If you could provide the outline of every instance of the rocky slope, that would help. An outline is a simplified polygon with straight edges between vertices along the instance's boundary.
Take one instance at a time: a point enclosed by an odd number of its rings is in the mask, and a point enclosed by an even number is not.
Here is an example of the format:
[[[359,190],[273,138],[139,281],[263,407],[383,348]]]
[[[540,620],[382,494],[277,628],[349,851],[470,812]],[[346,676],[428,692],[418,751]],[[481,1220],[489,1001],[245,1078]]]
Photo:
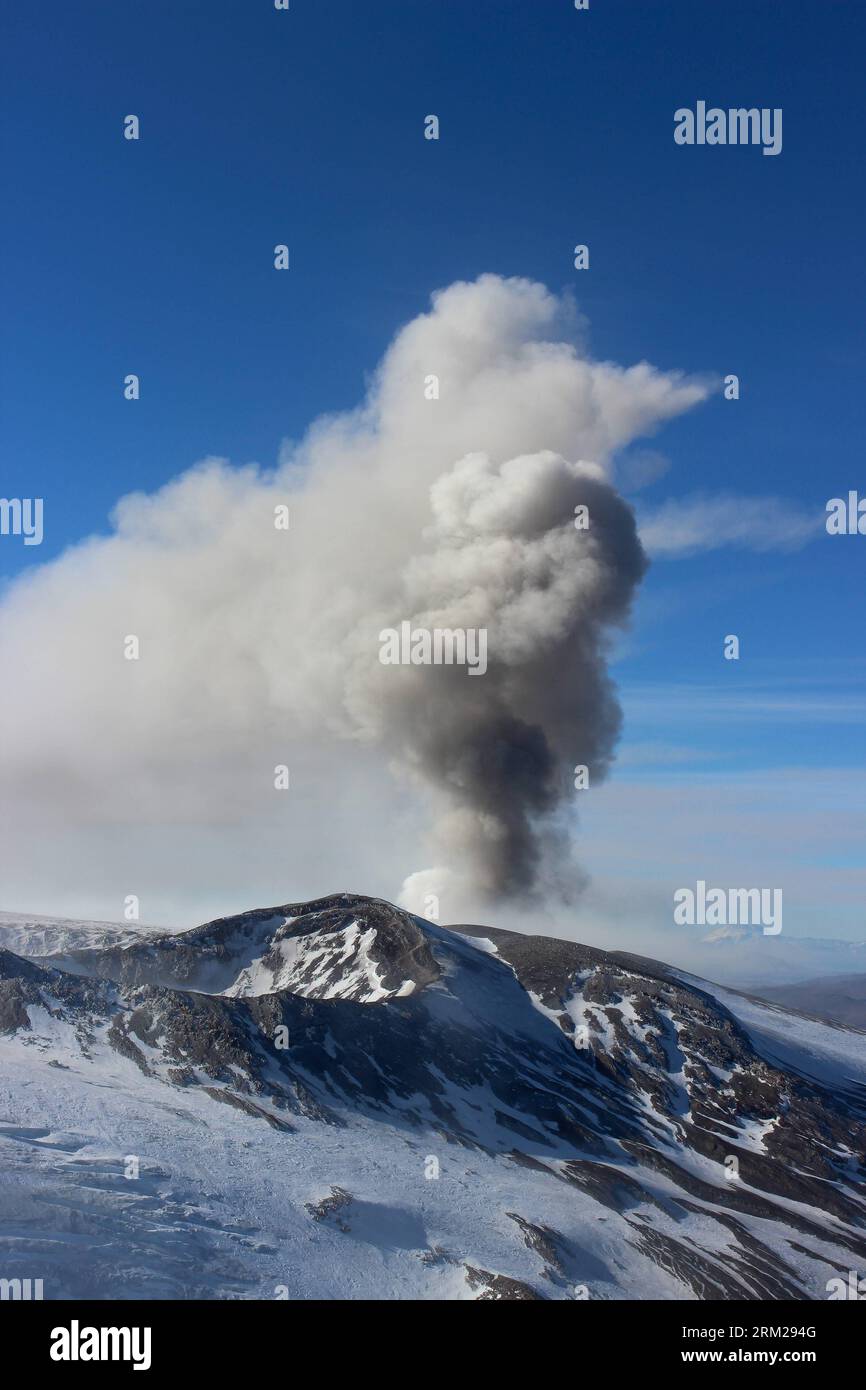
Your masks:
[[[0,1192],[0,1276],[44,1277],[48,1297],[329,1297],[511,1299],[602,1298],[824,1298],[828,1279],[866,1264],[866,1096],[860,1076],[831,1061],[818,1072],[780,1055],[707,988],[654,962],[565,942],[479,927],[443,928],[366,897],[344,894],[224,918],[180,935],[64,943],[63,966],[0,950],[0,1151],[8,1176]]]

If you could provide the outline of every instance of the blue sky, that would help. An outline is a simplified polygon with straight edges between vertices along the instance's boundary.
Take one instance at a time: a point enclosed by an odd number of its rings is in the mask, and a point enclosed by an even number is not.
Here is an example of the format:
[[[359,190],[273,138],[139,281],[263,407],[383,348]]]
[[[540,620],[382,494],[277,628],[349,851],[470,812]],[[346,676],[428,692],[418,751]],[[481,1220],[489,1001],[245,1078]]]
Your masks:
[[[353,406],[394,330],[425,308],[432,289],[488,271],[529,277],[576,296],[595,357],[741,377],[741,400],[712,399],[648,440],[671,468],[639,493],[639,505],[701,492],[778,497],[821,516],[828,498],[866,487],[863,304],[864,9],[854,4],[593,0],[587,14],[560,0],[418,3],[294,0],[287,14],[263,0],[138,0],[70,5],[53,2],[6,13],[2,92],[5,184],[16,192],[2,231],[3,294],[9,323],[2,350],[3,495],[45,498],[45,543],[37,549],[3,538],[0,577],[42,564],[87,535],[108,530],[110,509],[124,492],[155,489],[208,453],[268,467],[316,415]],[[794,769],[862,769],[866,753],[863,596],[866,538],[822,536],[790,552],[729,546],[653,565],[616,665],[628,725],[617,781],[675,783]],[[752,148],[678,148],[672,138],[674,109],[704,99],[717,105],[782,107],[784,151],[773,159]],[[863,787],[840,781],[841,810],[863,821]],[[291,246],[292,272],[274,275],[274,243]],[[725,633],[741,636],[740,663],[721,660]],[[125,373],[141,375],[141,401],[123,401]],[[142,140],[121,139],[123,116],[140,115]],[[590,271],[572,269],[574,243],[590,245]],[[441,118],[439,142],[420,138],[427,112]],[[849,844],[839,849],[842,872],[861,862]]]

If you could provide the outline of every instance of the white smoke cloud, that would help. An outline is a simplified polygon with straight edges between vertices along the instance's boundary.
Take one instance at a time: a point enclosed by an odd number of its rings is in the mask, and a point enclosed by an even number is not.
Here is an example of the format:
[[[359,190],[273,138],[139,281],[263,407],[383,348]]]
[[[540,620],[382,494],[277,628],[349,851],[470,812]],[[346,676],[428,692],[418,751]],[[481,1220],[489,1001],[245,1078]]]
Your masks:
[[[567,337],[574,327],[568,306],[538,284],[488,275],[434,294],[431,310],[402,328],[389,348],[359,410],[318,420],[274,472],[208,459],[152,495],[132,494],[118,502],[111,536],[87,540],[13,584],[0,603],[5,848],[2,871],[9,905],[86,911],[116,915],[117,896],[144,883],[162,912],[211,907],[203,880],[236,884],[231,902],[300,895],[345,887],[393,894],[430,852],[475,893],[520,891],[542,880],[555,839],[562,778],[579,761],[603,777],[618,733],[618,707],[604,667],[608,629],[624,620],[644,563],[630,511],[608,481],[615,452],[704,398],[706,385],[642,364],[629,368],[592,360]],[[488,628],[491,668],[477,680],[458,668],[383,667],[379,662],[379,631],[407,619],[417,625]],[[576,531],[572,513],[579,502],[590,508],[590,531]],[[290,765],[291,790],[274,791],[273,768]],[[290,506],[290,530],[274,528],[274,507]],[[140,640],[140,660],[124,660],[124,637]],[[425,398],[425,379],[439,378],[439,399]]]

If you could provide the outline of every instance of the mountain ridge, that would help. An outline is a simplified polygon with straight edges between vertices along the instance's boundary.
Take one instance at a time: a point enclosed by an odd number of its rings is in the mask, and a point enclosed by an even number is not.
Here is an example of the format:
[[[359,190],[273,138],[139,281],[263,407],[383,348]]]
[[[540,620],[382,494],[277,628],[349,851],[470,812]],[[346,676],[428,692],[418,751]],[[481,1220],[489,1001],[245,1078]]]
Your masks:
[[[108,1196],[94,1197],[110,1250],[86,1276],[63,1260],[65,1241],[50,1241],[57,1287],[107,1289],[106,1261],[135,1296],[266,1297],[267,1270],[281,1262],[297,1272],[299,1296],[498,1298],[622,1297],[819,1298],[828,1278],[866,1259],[866,1091],[854,1076],[819,1077],[771,1058],[723,1001],[661,963],[570,942],[480,926],[440,927],[379,899],[344,893],[222,917],[182,933],[65,950],[64,968],[0,953],[1,1143],[7,1154],[45,1155],[34,1092],[53,1119],[102,1116],[104,1150],[130,1153],[131,1133],[162,1134],[148,1145],[155,1170],[145,1206],[172,1253],[157,1268],[130,1259]],[[177,1177],[202,1163],[216,1165],[215,1192],[230,1187],[268,1251],[247,1250],[213,1192],[206,1195],[207,1221],[178,1226],[169,1219]],[[95,1136],[75,1123],[75,1160],[41,1173],[48,1190],[62,1175],[64,1200],[47,1201],[21,1171],[29,1205],[54,1216],[83,1200],[74,1179],[89,1169]],[[191,1264],[203,1241],[218,1271],[202,1289]],[[4,1269],[23,1248],[9,1239],[0,1201],[0,1253]],[[136,1230],[139,1188],[118,1178]],[[229,1149],[247,1177],[243,1190],[225,1166]],[[267,1175],[248,1165],[248,1147],[262,1152]],[[158,1292],[169,1275],[182,1294]],[[198,1131],[206,1154],[194,1157]],[[130,1114],[139,1096],[144,1119]]]

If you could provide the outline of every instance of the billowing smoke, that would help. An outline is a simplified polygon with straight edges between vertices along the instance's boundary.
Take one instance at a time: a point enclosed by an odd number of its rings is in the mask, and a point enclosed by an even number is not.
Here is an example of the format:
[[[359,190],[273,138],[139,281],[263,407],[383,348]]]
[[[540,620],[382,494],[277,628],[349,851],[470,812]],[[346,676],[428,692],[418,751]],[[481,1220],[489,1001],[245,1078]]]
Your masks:
[[[110,537],[90,539],[11,587],[0,605],[5,816],[27,830],[31,883],[57,866],[41,860],[51,829],[76,843],[75,857],[94,879],[106,827],[122,825],[148,847],[148,873],[181,882],[185,828],[216,827],[213,855],[233,846],[240,875],[273,818],[274,766],[302,767],[306,799],[290,789],[298,839],[286,821],[285,897],[296,892],[293,852],[319,838],[317,892],[340,887],[348,848],[330,811],[346,779],[391,776],[395,795],[424,808],[427,826],[413,852],[430,856],[477,895],[522,894],[567,864],[564,800],[573,805],[572,769],[585,764],[591,783],[604,775],[617,739],[620,713],[605,663],[610,634],[625,618],[645,564],[631,512],[607,479],[617,450],[703,398],[705,387],[643,364],[627,369],[590,359],[573,341],[577,324],[569,306],[535,283],[488,276],[434,294],[431,309],[396,335],[359,410],[320,419],[271,473],[208,459],[150,497],[135,493],[119,501]],[[472,674],[466,665],[383,665],[382,631],[409,629],[486,631],[487,670]],[[393,893],[413,865],[379,844]],[[152,828],[171,825],[173,850],[154,851]],[[349,888],[384,890],[380,861],[374,882],[348,883]],[[12,883],[23,851],[17,846],[3,872]],[[409,883],[415,894],[436,880],[423,872]],[[130,635],[138,639],[139,659],[126,660]],[[255,902],[257,869],[241,895]],[[371,817],[383,802],[371,785]],[[288,506],[288,530],[274,521]]]
[[[460,666],[378,666],[360,660],[350,687],[354,705],[436,796],[435,839],[447,867],[465,871],[485,896],[524,893],[535,885],[545,847],[556,830],[555,811],[563,799],[573,801],[573,767],[586,766],[591,784],[605,774],[619,728],[619,708],[604,664],[610,627],[623,621],[645,564],[631,512],[593,463],[573,463],[547,450],[494,463],[487,454],[467,454],[430,488],[431,519],[421,549],[395,578],[392,617],[406,617],[420,630],[480,629],[487,633],[487,670],[476,679]],[[554,840],[560,878],[570,879],[560,836]]]

